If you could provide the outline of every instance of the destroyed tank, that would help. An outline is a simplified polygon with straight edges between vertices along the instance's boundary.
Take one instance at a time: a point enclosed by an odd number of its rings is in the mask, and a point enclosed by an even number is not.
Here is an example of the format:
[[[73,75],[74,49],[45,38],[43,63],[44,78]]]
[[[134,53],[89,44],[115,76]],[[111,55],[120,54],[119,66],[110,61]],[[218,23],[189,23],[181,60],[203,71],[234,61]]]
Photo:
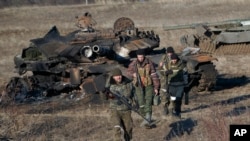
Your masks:
[[[217,76],[217,72],[213,63],[214,60],[218,60],[214,57],[224,55],[237,55],[241,54],[242,55],[250,53],[250,20],[245,19],[243,20],[232,20],[213,23],[201,23],[188,25],[166,26],[165,25],[164,30],[172,30],[192,28],[196,30],[196,34],[190,34],[184,35],[180,38],[180,42],[184,48],[183,57],[184,62],[186,62],[187,67],[189,70],[190,78],[193,83],[196,92],[212,90],[216,87]],[[190,52],[196,52],[191,54]]]
[[[141,31],[134,27],[134,22],[125,16],[115,20],[113,29],[109,30],[97,30],[88,25],[86,26],[79,25],[79,19],[77,24],[80,29],[72,32],[64,36],[60,35],[59,31],[56,26],[52,27],[48,33],[43,37],[30,40],[31,43],[29,47],[23,49],[21,54],[14,57],[14,60],[16,71],[20,76],[14,77],[7,84],[5,92],[8,98],[18,102],[32,101],[52,96],[59,95],[63,93],[75,96],[79,94],[83,97],[89,94],[94,94],[102,91],[105,86],[107,75],[108,72],[115,67],[125,68],[130,59],[135,55],[135,51],[139,49],[144,49],[149,51],[159,47],[160,38],[151,31]]]
[[[200,52],[216,55],[230,55],[245,54],[249,54],[250,52],[250,19],[238,19],[236,20],[231,20],[213,23],[201,23],[188,25],[166,26],[163,28],[166,30],[182,29],[189,28],[193,28],[196,30],[196,34],[192,34],[184,35],[184,36],[180,38],[180,40],[183,46],[188,47],[195,47],[200,48]]]
[[[217,58],[216,58],[211,55],[205,53],[201,53],[200,50],[200,49],[190,47],[186,47],[182,52],[180,55],[181,60],[185,63],[187,69],[189,82],[188,87],[185,88],[185,91],[189,93],[196,93],[194,94],[200,93],[209,92],[214,90],[216,86],[217,76],[217,71],[214,64],[213,65],[213,61],[218,61]]]
[[[229,55],[237,55],[242,54],[242,55],[250,53],[250,19],[240,19],[238,20],[232,20],[213,23],[201,23],[185,25],[168,26],[164,26],[164,30],[171,30],[186,29],[191,28],[196,30],[196,34],[192,34],[184,35],[180,38],[180,42],[186,51],[182,52],[185,54],[183,58],[187,65],[187,68],[189,68],[190,77],[194,87],[196,92],[199,91],[205,91],[214,89],[216,85],[216,80],[217,72],[214,66],[212,60],[218,60],[212,56]],[[188,53],[195,51],[196,53],[190,54]]]

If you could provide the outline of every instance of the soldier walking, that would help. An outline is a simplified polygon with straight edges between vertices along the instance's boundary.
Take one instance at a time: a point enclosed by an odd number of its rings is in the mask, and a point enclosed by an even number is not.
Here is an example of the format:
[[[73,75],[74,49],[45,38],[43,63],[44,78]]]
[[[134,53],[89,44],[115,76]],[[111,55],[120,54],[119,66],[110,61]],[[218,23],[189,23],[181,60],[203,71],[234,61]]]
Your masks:
[[[137,59],[133,61],[129,64],[128,70],[128,74],[127,75],[133,78],[135,87],[136,95],[138,100],[139,108],[140,113],[145,116],[145,120],[141,124],[142,127],[150,128],[150,123],[149,125],[148,121],[151,121],[152,113],[152,102],[154,94],[158,96],[158,92],[160,85],[159,79],[152,61],[145,57],[145,51],[141,49],[140,49],[136,51],[137,57]]]
[[[163,114],[165,115],[169,114],[169,112],[168,107],[170,103],[170,96],[168,92],[168,85],[167,81],[168,75],[166,75],[167,67],[168,69],[168,64],[169,64],[171,60],[171,56],[174,52],[174,51],[173,47],[169,46],[171,47],[167,47],[166,52],[167,53],[163,55],[159,63],[158,70],[159,68],[160,76],[160,80],[161,86],[160,90],[161,102],[163,105]]]
[[[168,91],[170,95],[170,102],[169,109],[171,113],[174,117],[180,118],[181,116],[181,111],[182,99],[184,92],[184,88],[186,84],[187,86],[188,80],[187,71],[184,64],[182,62],[176,54],[172,54],[171,56],[171,60],[168,66],[166,73],[168,76],[167,83],[168,81]]]
[[[120,141],[122,140],[129,141],[132,139],[132,135],[133,123],[131,115],[132,99],[133,99],[134,91],[133,83],[127,78],[123,76],[121,71],[119,68],[115,68],[111,73],[112,75],[109,81],[109,92],[108,96],[110,100],[111,117],[111,121],[114,128],[114,141]],[[131,104],[130,105],[129,107],[120,100],[119,101],[119,97],[124,97],[125,97],[127,104]],[[118,98],[117,96],[118,94],[119,96]]]

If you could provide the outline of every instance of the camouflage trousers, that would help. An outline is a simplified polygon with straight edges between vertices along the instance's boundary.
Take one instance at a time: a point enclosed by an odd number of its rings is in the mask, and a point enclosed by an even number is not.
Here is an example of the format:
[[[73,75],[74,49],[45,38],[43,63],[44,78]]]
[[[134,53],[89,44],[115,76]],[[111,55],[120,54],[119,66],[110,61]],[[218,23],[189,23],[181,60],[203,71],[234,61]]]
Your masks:
[[[122,141],[120,140],[130,141],[132,138],[133,120],[132,122],[131,111],[129,110],[124,111],[116,110],[112,109],[111,112],[111,123],[113,127],[113,140],[116,141]]]
[[[137,100],[138,100],[138,103],[140,107],[139,110],[142,115],[146,115],[144,114],[149,113],[151,114],[152,113],[153,95],[154,97],[153,90],[153,86],[149,85],[151,86],[147,86],[141,90],[141,88],[139,87],[135,87]]]
[[[168,86],[167,80],[167,76],[161,75],[159,76],[161,76],[160,79],[160,85],[161,83],[160,87],[161,85],[160,89],[160,93],[164,93],[167,92],[167,87],[168,89],[167,85]]]
[[[161,85],[160,92],[161,99],[161,103],[164,105],[169,105],[170,101],[170,96],[168,92],[168,88],[167,77],[162,75],[161,76],[160,81]]]

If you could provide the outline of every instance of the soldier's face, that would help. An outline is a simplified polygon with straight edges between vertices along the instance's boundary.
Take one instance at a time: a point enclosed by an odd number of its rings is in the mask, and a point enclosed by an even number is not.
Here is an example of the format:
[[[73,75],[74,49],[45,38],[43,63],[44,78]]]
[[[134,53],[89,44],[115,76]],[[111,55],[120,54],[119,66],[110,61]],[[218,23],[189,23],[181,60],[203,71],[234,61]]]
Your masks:
[[[137,58],[139,62],[143,62],[144,58],[144,55],[137,55]]]
[[[122,76],[120,75],[115,75],[117,76],[113,76],[113,80],[114,79],[116,83],[121,83],[122,79]]]
[[[171,62],[172,64],[176,64],[177,63],[177,59],[172,59]]]
[[[167,56],[170,58],[173,53],[167,53]]]

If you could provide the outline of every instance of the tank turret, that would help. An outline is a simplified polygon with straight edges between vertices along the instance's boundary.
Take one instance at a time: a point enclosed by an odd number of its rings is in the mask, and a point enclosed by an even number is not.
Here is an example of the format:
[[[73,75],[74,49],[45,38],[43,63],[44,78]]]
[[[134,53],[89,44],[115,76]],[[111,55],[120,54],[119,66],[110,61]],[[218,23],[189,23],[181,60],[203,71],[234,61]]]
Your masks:
[[[159,46],[160,39],[158,35],[155,35],[153,31],[141,31],[134,27],[134,23],[130,18],[122,17],[115,21],[114,28],[113,30],[99,30],[95,29],[90,31],[82,30],[82,26],[78,27],[81,28],[66,35],[62,36],[56,26],[52,27],[44,37],[32,39],[29,47],[23,49],[21,53],[14,57],[15,68],[20,77],[15,77],[10,80],[6,87],[6,91],[11,98],[19,102],[23,102],[35,97],[45,97],[59,95],[63,93],[78,94],[85,95],[98,93],[104,89],[107,75],[108,72],[115,67],[125,68],[124,61],[128,63],[136,50],[141,49],[145,49],[149,51]],[[33,75],[26,75],[26,72],[31,72]]]

